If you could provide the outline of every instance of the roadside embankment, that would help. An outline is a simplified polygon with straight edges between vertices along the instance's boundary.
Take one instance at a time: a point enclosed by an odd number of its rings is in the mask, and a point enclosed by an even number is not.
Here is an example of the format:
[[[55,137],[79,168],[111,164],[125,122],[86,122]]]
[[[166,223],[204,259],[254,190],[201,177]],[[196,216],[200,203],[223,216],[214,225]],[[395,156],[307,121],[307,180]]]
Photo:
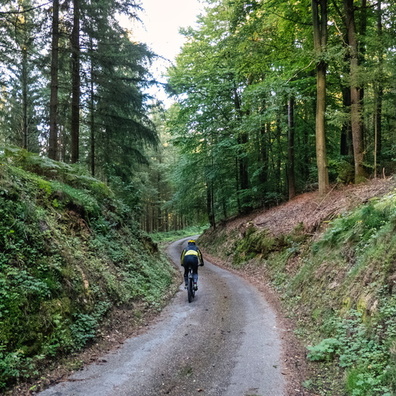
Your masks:
[[[84,360],[77,353],[86,347],[102,340],[115,340],[140,326],[151,312],[160,310],[175,290],[178,274],[151,240],[141,232],[131,208],[105,184],[80,172],[79,168],[46,159],[19,149],[6,149],[0,156],[0,393],[14,387],[13,394],[27,394],[54,380],[54,374],[43,376],[44,371],[62,366],[58,373],[58,380],[67,370],[80,368]],[[60,364],[59,359],[66,359]]]
[[[263,284],[269,284],[281,306],[282,314],[292,321],[294,332],[306,350],[307,362],[310,371],[304,381],[305,388],[315,394],[350,395],[392,395],[396,390],[396,292],[396,202],[395,183],[392,179],[369,182],[363,185],[332,189],[326,197],[320,197],[314,193],[303,195],[279,207],[251,215],[247,218],[237,218],[205,233],[200,239],[201,246],[221,263]]]

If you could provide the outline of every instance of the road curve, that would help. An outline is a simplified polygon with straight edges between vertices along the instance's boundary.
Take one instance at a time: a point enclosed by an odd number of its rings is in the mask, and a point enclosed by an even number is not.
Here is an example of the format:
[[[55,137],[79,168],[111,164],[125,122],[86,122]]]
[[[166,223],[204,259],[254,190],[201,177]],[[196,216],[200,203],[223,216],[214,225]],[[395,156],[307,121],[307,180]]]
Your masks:
[[[205,266],[199,269],[199,289],[193,302],[189,304],[187,300],[187,294],[182,286],[170,304],[163,310],[158,321],[149,327],[146,333],[127,340],[121,348],[104,356],[101,364],[92,364],[69,377],[68,381],[59,384],[40,393],[41,396],[156,396],[163,395],[180,396],[201,395],[246,396],[256,395],[267,396],[286,396],[285,378],[282,374],[281,343],[274,312],[256,289],[243,279],[205,261]],[[170,258],[178,264],[182,244],[186,241],[180,240],[170,245],[168,252]]]

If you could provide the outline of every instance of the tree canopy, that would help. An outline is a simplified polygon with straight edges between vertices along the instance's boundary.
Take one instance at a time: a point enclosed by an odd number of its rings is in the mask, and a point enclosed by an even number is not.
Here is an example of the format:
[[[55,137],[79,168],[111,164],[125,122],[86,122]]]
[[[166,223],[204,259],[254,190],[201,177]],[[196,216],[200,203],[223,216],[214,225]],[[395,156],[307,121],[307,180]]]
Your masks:
[[[395,53],[392,39],[395,33],[395,6],[389,2],[358,0],[329,1],[325,0],[280,1],[210,0],[196,27],[183,30],[186,42],[173,67],[169,68],[169,90],[176,99],[175,110],[169,113],[168,126],[180,151],[179,174],[199,181],[193,193],[187,194],[182,198],[191,203],[191,195],[206,207],[210,223],[215,226],[216,221],[236,213],[244,213],[258,207],[270,206],[302,192],[318,188],[324,194],[331,183],[361,182],[364,178],[394,172],[393,109],[395,98],[393,89]],[[178,181],[179,189],[185,182],[181,176]]]
[[[3,145],[16,145],[60,161],[83,165],[95,176],[117,185],[134,207],[146,208],[144,213],[161,213],[159,222],[143,218],[142,224],[157,224],[154,228],[165,229],[170,224],[183,224],[187,213],[192,222],[208,221],[213,227],[221,219],[279,203],[302,192],[317,189],[324,194],[331,184],[356,182],[394,172],[395,144],[394,90],[395,58],[394,43],[396,6],[389,1],[353,0],[332,1],[326,0],[208,0],[196,26],[182,29],[186,41],[173,66],[168,69],[168,92],[177,102],[162,115],[152,112],[154,102],[145,89],[155,82],[149,70],[155,55],[145,44],[135,42],[130,31],[121,25],[119,15],[138,20],[141,7],[138,2],[105,0],[83,2],[79,0],[42,2],[30,0],[3,0],[0,12],[0,85],[0,138]],[[162,145],[156,152],[149,151],[161,141],[158,130],[169,136],[176,151]]]
[[[0,16],[1,42],[2,50],[0,58],[1,77],[0,137],[3,144],[14,144],[61,161],[86,164],[94,175],[105,178],[117,176],[127,183],[134,166],[145,160],[144,145],[157,143],[158,139],[153,125],[148,116],[148,102],[144,89],[152,80],[149,70],[150,63],[155,55],[144,44],[133,41],[130,31],[120,25],[120,15],[136,20],[141,9],[137,2],[105,0],[83,2],[78,0],[66,1],[39,2],[30,0],[16,1],[2,1]]]

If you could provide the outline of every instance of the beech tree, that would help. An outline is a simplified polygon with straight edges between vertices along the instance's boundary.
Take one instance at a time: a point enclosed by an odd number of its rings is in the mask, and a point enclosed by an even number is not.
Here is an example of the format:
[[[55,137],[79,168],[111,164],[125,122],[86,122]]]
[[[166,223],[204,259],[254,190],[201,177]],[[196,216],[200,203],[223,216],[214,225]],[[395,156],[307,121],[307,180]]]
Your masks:
[[[324,194],[329,186],[329,182],[327,166],[326,133],[325,119],[326,103],[326,77],[327,65],[325,59],[325,55],[327,44],[327,25],[328,21],[327,14],[327,0],[312,0],[313,27],[314,43],[314,47],[317,59],[316,64],[317,86],[316,109],[316,150],[318,173],[318,184],[320,193]]]
[[[170,127],[185,159],[178,166],[197,169],[214,169],[207,187],[207,212],[212,225],[221,218],[249,207],[270,206],[316,186],[322,194],[329,188],[329,183],[360,181],[373,169],[373,174],[378,165],[374,156],[379,155],[388,172],[394,168],[391,159],[395,149],[386,137],[392,136],[391,111],[394,96],[387,81],[394,75],[394,57],[391,41],[386,40],[391,37],[395,8],[391,3],[345,0],[341,3],[322,0],[291,2],[276,2],[212,0],[195,29],[185,29],[186,42],[174,68],[169,68],[169,81],[171,88],[180,98],[172,114]],[[227,174],[226,189],[217,181]],[[240,204],[240,197],[245,197],[247,202]],[[223,164],[218,156],[228,159]],[[243,179],[247,181],[241,189]]]
[[[355,8],[353,0],[344,0],[345,24],[346,26],[349,49],[350,68],[350,94],[351,104],[350,108],[352,136],[354,160],[355,172],[355,182],[358,182],[365,178],[366,174],[364,168],[364,156],[363,135],[362,112],[362,90],[359,69],[359,49],[355,17]]]
[[[176,136],[182,133],[183,142],[195,136],[208,142],[209,153],[204,156],[208,161],[208,169],[214,169],[207,184],[207,212],[212,225],[219,219],[235,212],[244,213],[259,204],[269,205],[279,201],[287,188],[294,194],[294,158],[292,149],[295,127],[286,106],[294,102],[289,99],[294,95],[291,89],[287,89],[280,76],[291,79],[296,70],[288,70],[286,77],[282,68],[277,68],[270,60],[276,61],[280,47],[288,54],[299,50],[289,32],[294,20],[281,21],[275,17],[262,32],[262,11],[260,2],[232,2],[219,2],[211,8],[197,30],[186,30],[187,43],[178,59],[176,67],[169,70],[171,87],[177,92],[183,93],[179,115],[170,126]],[[289,185],[285,183],[286,173],[280,177],[281,168],[289,166]],[[197,156],[194,146],[186,143],[183,152],[189,147],[192,155]],[[282,133],[282,125],[289,125],[289,136]],[[276,122],[272,124],[270,114],[276,117]],[[220,164],[220,158],[225,158],[224,166]],[[200,148],[197,153],[205,152]]]

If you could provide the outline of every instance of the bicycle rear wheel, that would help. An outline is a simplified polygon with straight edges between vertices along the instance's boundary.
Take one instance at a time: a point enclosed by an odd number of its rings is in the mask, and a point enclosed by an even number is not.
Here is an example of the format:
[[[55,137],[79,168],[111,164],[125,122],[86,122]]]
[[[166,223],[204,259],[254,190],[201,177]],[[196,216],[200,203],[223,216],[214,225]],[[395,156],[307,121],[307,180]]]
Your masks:
[[[193,279],[190,273],[188,280],[188,285],[187,289],[188,295],[188,300],[190,304],[193,301],[195,294],[193,282]]]

